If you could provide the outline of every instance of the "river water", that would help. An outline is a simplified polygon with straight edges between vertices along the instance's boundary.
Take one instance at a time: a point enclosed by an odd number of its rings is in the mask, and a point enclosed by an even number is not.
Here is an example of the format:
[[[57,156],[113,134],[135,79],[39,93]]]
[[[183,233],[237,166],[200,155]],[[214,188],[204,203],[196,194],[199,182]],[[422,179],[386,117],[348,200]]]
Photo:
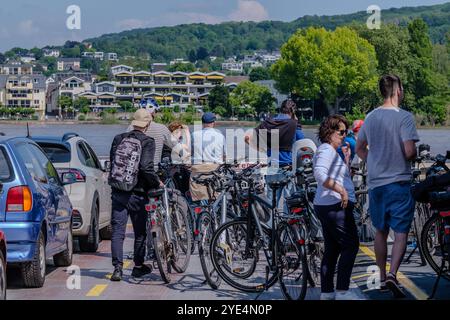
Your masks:
[[[61,136],[66,133],[73,132],[78,134],[86,139],[97,153],[100,157],[108,156],[110,147],[114,136],[125,131],[128,125],[112,125],[90,124],[73,125],[65,124],[30,124],[30,134],[36,136]],[[450,150],[450,129],[423,129],[418,130],[421,141],[420,143],[425,143],[431,145],[431,152],[433,155],[438,153],[445,154],[447,150]],[[27,131],[26,124],[0,124],[0,132],[6,133],[6,136],[26,136]],[[312,139],[317,143],[316,134],[317,129],[309,128],[304,128],[305,137]],[[228,128],[218,128],[223,131]],[[246,130],[250,128],[238,128]],[[228,127],[234,129],[233,127]]]

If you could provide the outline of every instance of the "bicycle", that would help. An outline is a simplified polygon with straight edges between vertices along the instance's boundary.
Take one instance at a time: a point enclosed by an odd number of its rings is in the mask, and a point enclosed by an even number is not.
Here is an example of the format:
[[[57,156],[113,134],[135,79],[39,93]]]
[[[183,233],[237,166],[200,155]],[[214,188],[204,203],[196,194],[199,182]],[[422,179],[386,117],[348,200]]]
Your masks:
[[[240,178],[248,183],[248,191],[240,196],[244,215],[224,224],[214,233],[211,243],[212,261],[215,269],[221,278],[232,287],[245,292],[261,293],[267,290],[279,281],[284,296],[288,299],[305,299],[307,287],[307,264],[305,251],[303,245],[296,240],[297,236],[290,222],[294,219],[298,219],[299,215],[279,213],[276,196],[277,191],[289,184],[289,177],[285,174],[280,174],[268,176],[267,183],[272,190],[272,203],[269,203],[264,199],[255,194],[255,183],[248,173]],[[271,226],[260,221],[255,204],[256,203],[271,210]],[[265,260],[260,260],[260,253],[264,256]],[[295,276],[291,277],[295,271]]]
[[[170,283],[171,279],[170,274],[173,268],[176,272],[181,273],[185,272],[189,264],[191,252],[191,233],[187,216],[182,213],[177,206],[175,201],[170,198],[166,185],[163,189],[148,191],[149,203],[145,206],[148,213],[147,226],[147,253],[154,251],[157,265],[162,278],[165,283]]]
[[[240,192],[240,188],[238,176],[231,168],[235,166],[230,164],[221,164],[216,171],[201,174],[193,178],[195,183],[205,186],[207,190],[208,198],[207,203],[196,207],[194,211],[196,215],[194,234],[198,243],[200,263],[207,283],[214,289],[218,289],[222,280],[215,271],[211,261],[210,252],[210,245],[213,232],[222,224],[229,220],[235,219],[240,213],[240,205],[238,204],[236,195]],[[228,199],[230,194],[232,199]]]
[[[424,184],[430,181],[433,182],[427,192],[425,199],[418,199],[418,201],[428,204],[431,215],[424,225],[420,237],[420,247],[423,253],[425,259],[438,276],[429,299],[433,299],[437,290],[440,279],[443,278],[450,281],[450,184],[448,180],[444,186],[430,179],[438,178],[443,173],[450,173],[450,169],[446,166],[446,160],[450,159],[450,151],[448,151],[446,157],[439,155],[430,158],[436,162],[427,170],[427,179]]]

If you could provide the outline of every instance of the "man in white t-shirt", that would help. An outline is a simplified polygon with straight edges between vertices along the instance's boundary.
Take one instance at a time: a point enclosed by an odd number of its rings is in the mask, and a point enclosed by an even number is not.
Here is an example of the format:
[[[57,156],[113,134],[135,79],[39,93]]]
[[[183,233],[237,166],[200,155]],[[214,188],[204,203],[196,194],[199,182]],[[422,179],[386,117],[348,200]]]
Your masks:
[[[190,187],[191,195],[193,201],[208,200],[208,195],[206,187],[197,184],[193,182],[192,177],[193,177],[201,173],[211,172],[217,169],[219,165],[223,163],[226,155],[225,148],[225,138],[219,130],[215,129],[216,117],[213,113],[208,112],[203,115],[202,120],[203,129],[194,132],[192,136],[193,146],[193,162]]]

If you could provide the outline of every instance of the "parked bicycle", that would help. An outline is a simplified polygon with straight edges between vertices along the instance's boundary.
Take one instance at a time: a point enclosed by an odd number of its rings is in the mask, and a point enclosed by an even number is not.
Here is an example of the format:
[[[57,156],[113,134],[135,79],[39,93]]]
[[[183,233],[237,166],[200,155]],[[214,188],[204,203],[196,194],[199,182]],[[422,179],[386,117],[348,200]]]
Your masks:
[[[300,219],[299,215],[280,212],[277,207],[277,192],[288,184],[290,178],[288,174],[279,174],[268,176],[267,183],[272,191],[272,204],[255,193],[255,182],[251,175],[251,171],[240,177],[246,181],[249,187],[246,193],[240,195],[244,215],[221,226],[214,234],[211,243],[212,262],[220,277],[232,287],[245,292],[261,293],[269,289],[278,281],[286,298],[291,299],[304,299],[307,288],[307,263],[305,249],[292,226],[295,219]],[[268,208],[271,212],[271,218],[268,224],[261,222],[257,210],[256,203],[263,207]]]
[[[435,157],[429,157],[435,162],[427,171],[427,179],[421,183],[413,186],[413,193],[418,201],[426,205],[431,215],[424,225],[420,235],[420,248],[425,259],[438,276],[429,299],[434,298],[440,279],[444,278],[450,281],[450,170],[445,162],[450,159],[450,151],[448,151],[446,156],[438,155]]]
[[[178,208],[177,204],[169,194],[168,187],[161,189],[148,192],[149,204],[145,206],[148,213],[147,228],[147,253],[154,251],[156,263],[159,271],[164,282],[169,283],[171,279],[172,268],[179,273],[185,272],[189,264],[191,252],[191,232],[187,216]]]

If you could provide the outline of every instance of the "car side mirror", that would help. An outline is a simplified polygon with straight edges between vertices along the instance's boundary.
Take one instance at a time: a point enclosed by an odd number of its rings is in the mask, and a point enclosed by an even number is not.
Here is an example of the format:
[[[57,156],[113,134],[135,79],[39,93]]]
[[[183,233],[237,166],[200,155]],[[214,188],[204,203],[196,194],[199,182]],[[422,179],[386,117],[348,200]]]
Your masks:
[[[106,172],[110,172],[111,168],[111,161],[108,160],[104,162],[103,166],[103,170]]]
[[[64,185],[68,185],[73,184],[77,182],[77,179],[75,174],[70,172],[66,172],[62,174],[62,184]]]

